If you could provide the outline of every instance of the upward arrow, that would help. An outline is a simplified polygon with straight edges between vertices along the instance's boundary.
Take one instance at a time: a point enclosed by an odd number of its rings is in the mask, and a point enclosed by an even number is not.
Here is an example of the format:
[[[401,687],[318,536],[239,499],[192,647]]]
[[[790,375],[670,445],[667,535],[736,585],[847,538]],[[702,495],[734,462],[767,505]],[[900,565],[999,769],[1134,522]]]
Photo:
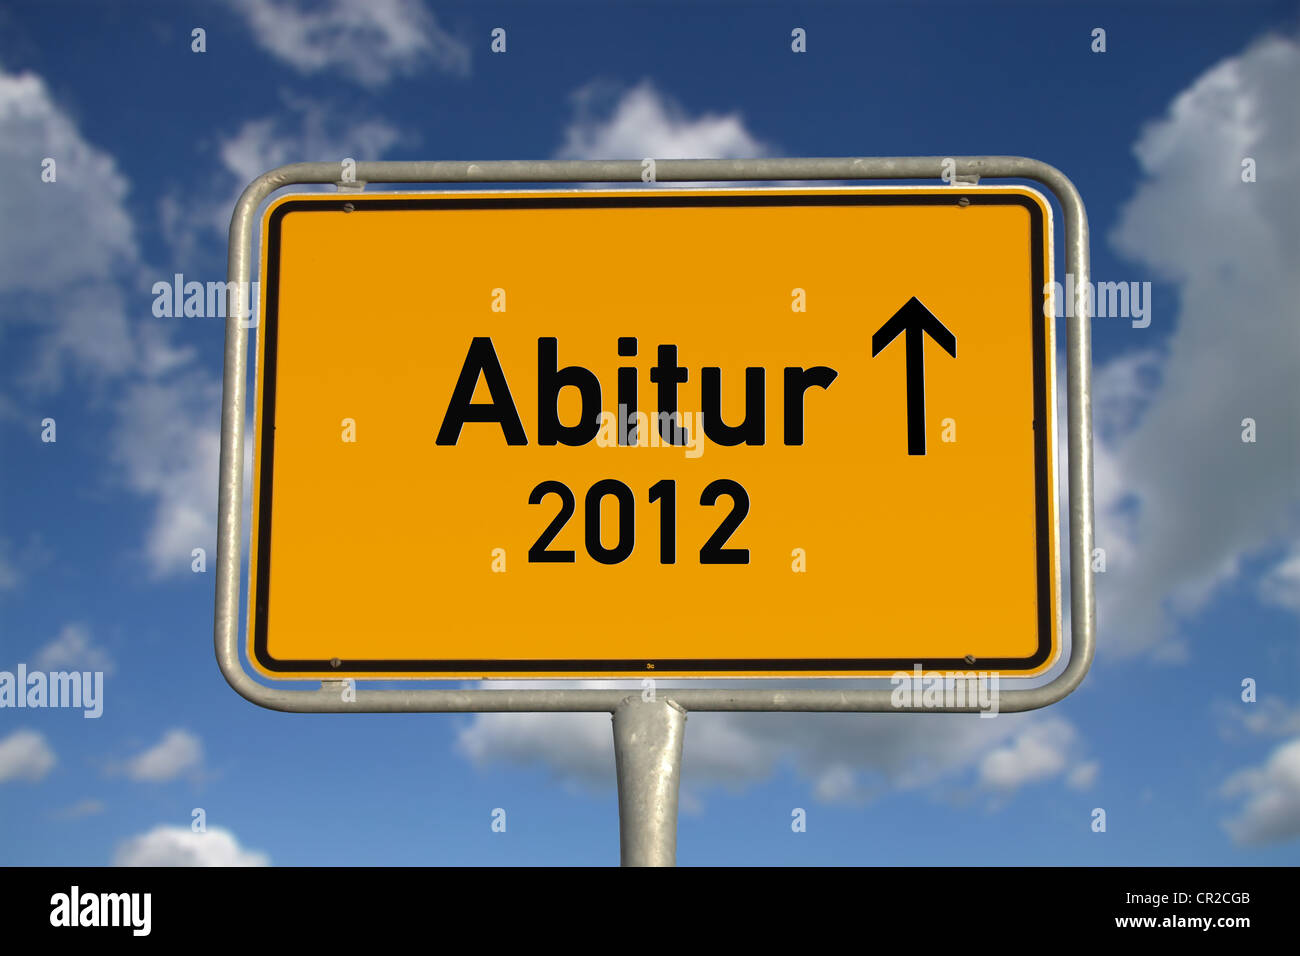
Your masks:
[[[908,445],[908,455],[926,455],[925,422],[925,399],[923,335],[927,334],[951,356],[956,358],[956,339],[952,332],[925,307],[916,297],[912,297],[886,322],[872,336],[872,358],[876,356],[898,336],[900,332],[905,332]]]

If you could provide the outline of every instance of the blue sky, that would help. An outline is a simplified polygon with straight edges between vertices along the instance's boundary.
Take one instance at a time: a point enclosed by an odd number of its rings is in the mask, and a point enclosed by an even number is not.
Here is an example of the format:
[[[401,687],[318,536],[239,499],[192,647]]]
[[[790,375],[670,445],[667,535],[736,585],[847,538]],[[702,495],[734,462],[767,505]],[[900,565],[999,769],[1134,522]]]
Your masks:
[[[19,864],[178,862],[305,864],[612,864],[618,855],[609,718],[598,716],[301,716],[260,711],[227,688],[211,654],[213,574],[191,572],[191,548],[214,549],[222,321],[153,317],[151,285],[178,272],[202,280],[225,277],[225,226],[242,185],[269,167],[296,160],[1021,154],[1053,163],[1072,177],[1088,208],[1096,280],[1152,282],[1151,325],[1095,320],[1098,542],[1108,553],[1099,582],[1099,650],[1080,691],[1046,712],[989,719],[948,717],[693,714],[688,722],[678,854],[681,864],[1286,864],[1300,861],[1300,471],[1297,311],[1300,37],[1296,3],[522,4],[239,0],[229,3],[9,3],[0,10],[0,667],[105,670],[104,716],[85,720],[79,711],[0,709],[0,862]],[[507,52],[488,51],[493,27],[507,29]],[[791,28],[807,30],[807,53],[790,52]],[[794,807],[808,810],[807,833],[791,832]],[[489,827],[496,807],[508,812],[505,834]],[[206,52],[191,51],[193,28],[206,30]],[[1092,52],[1094,27],[1106,29],[1106,52]],[[57,180],[41,181],[44,158],[56,159]],[[56,420],[57,442],[41,441],[45,418]],[[1106,810],[1106,832],[1091,830],[1094,808]],[[1245,417],[1256,420],[1256,442],[1240,438]],[[1245,678],[1258,682],[1254,703],[1241,700]],[[1243,159],[1255,159],[1256,181],[1242,182]],[[194,809],[204,810],[207,833],[191,831]]]

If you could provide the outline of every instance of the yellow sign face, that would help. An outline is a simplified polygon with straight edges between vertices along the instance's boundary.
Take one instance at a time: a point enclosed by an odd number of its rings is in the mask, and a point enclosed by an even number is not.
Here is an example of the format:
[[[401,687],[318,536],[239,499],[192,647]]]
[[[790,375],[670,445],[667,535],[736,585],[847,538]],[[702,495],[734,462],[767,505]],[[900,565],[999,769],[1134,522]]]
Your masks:
[[[1043,304],[1051,278],[1051,207],[1032,189],[942,187],[580,190],[288,196],[271,205],[264,219],[249,617],[250,661],[273,678],[378,677],[870,676],[925,669],[1039,675],[1057,659],[1060,641],[1053,382],[1054,325]]]

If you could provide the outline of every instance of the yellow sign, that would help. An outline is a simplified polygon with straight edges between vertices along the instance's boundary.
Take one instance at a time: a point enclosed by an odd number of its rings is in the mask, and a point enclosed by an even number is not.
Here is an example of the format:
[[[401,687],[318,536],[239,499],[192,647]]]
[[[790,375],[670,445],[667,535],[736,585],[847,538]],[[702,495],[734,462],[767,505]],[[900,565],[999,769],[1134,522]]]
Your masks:
[[[1060,652],[1053,382],[1054,329],[1043,296],[1052,279],[1050,206],[1030,188],[788,188],[416,193],[286,196],[264,217],[249,617],[250,660],[274,678],[368,677],[869,676],[922,669],[1041,674]]]

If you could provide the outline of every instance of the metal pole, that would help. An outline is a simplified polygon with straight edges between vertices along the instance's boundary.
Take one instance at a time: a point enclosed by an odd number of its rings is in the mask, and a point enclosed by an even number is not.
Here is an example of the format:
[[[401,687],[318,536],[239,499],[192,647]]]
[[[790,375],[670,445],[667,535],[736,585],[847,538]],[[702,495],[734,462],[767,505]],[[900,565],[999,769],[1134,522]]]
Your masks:
[[[674,701],[633,696],[624,700],[612,711],[619,810],[621,866],[675,866],[678,800],[686,711]]]

